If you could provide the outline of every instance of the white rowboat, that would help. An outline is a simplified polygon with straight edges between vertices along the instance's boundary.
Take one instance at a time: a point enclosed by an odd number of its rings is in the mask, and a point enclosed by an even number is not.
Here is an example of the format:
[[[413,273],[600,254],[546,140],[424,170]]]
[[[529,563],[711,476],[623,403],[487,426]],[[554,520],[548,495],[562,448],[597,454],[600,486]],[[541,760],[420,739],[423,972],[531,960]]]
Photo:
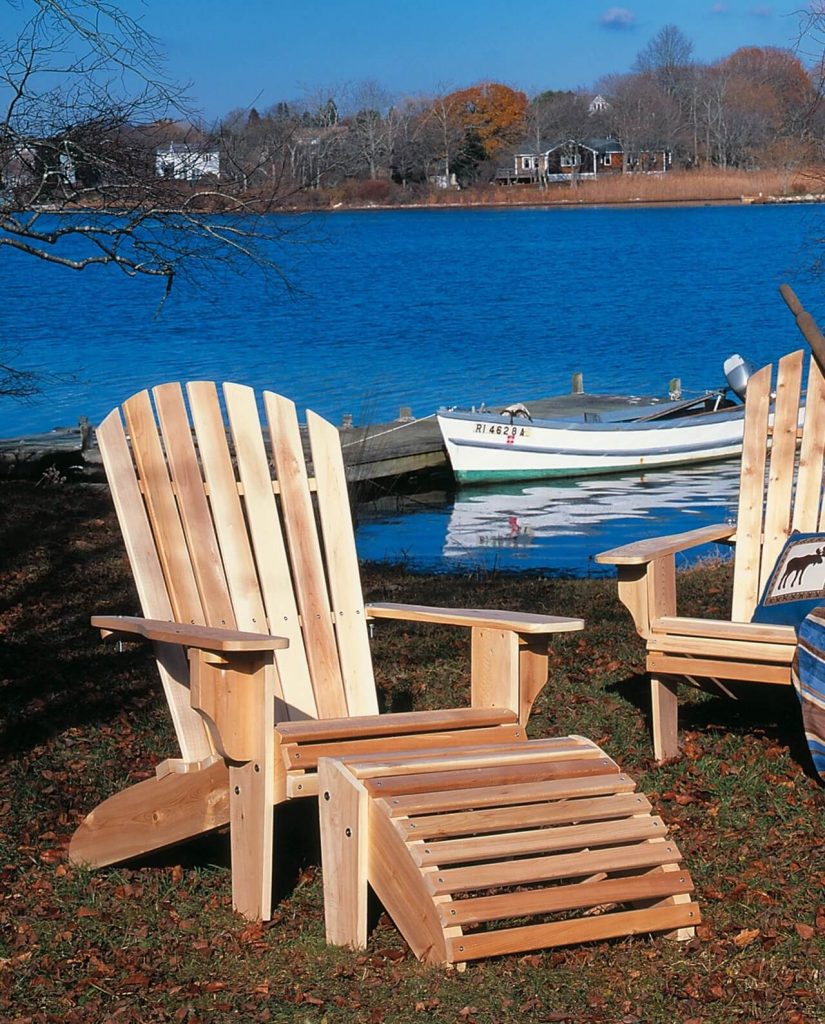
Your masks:
[[[579,419],[533,419],[512,409],[496,414],[439,409],[437,418],[455,477],[462,483],[482,483],[509,480],[565,477],[624,472],[648,468],[697,464],[741,455],[744,423],[744,406],[727,401],[720,390],[687,402],[674,403],[645,415],[626,413],[615,418],[609,414],[596,422]]]

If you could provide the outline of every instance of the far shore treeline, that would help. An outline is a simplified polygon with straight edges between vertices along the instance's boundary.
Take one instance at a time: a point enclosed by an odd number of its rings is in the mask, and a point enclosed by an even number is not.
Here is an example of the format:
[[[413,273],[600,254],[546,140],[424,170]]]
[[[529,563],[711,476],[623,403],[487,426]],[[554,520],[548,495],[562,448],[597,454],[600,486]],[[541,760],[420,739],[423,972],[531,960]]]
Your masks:
[[[64,125],[43,125],[35,135],[12,135],[13,118],[6,120],[7,145],[0,145],[0,181],[7,200],[24,209],[37,205],[100,207],[134,198],[123,186],[140,182],[140,201],[146,205],[146,179],[155,179],[151,202],[163,205],[162,188],[173,207],[188,202],[196,209],[239,209],[238,201],[260,210],[456,202],[556,202],[570,194],[570,186],[582,186],[578,201],[719,199],[820,192],[825,160],[825,109],[823,105],[823,61],[806,59],[790,49],[746,46],[711,64],[694,61],[692,43],[676,25],[667,25],[648,41],[627,73],[595,79],[589,87],[573,91],[556,90],[551,82],[533,97],[500,81],[486,81],[425,96],[393,96],[376,80],[319,88],[304,97],[230,111],[213,125],[198,124],[173,102],[164,116],[142,104],[79,112]],[[547,154],[557,151],[552,175]]]
[[[645,155],[667,152],[666,166],[675,170],[793,171],[821,163],[825,138],[821,65],[807,67],[793,51],[771,47],[744,47],[712,65],[694,62],[692,42],[674,25],[664,27],[642,50],[629,73],[597,79],[590,88],[570,92],[548,88],[531,97],[501,82],[488,81],[426,97],[393,96],[373,81],[323,91],[296,101],[282,100],[264,109],[233,110],[215,128],[227,173],[242,173],[247,188],[265,187],[276,178],[286,190],[338,190],[340,199],[387,200],[402,190],[477,186],[508,179],[516,154],[542,155],[550,146],[611,139],[618,143],[620,159],[600,162],[597,171],[645,170]],[[535,160],[535,174],[520,176],[533,190],[549,186]]]

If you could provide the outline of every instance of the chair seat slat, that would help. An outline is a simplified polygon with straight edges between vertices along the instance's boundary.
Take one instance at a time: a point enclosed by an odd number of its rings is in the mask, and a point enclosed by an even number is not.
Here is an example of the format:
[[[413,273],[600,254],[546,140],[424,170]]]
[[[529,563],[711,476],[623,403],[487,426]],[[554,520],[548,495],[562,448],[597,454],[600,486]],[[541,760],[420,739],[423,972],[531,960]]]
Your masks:
[[[453,729],[475,728],[517,722],[517,715],[508,709],[490,708],[453,708],[441,710],[387,713],[333,720],[329,719],[306,722],[292,722],[279,724],[278,731],[285,742],[319,742],[346,738],[431,732]]]

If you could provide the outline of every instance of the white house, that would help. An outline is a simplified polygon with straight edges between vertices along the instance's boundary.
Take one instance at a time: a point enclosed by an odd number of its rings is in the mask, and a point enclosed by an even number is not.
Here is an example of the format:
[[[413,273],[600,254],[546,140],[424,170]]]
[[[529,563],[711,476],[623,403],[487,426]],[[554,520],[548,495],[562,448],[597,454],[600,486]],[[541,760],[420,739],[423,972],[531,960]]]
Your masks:
[[[156,176],[179,180],[196,182],[208,175],[218,177],[220,173],[220,155],[218,150],[208,150],[196,147],[188,143],[172,141],[156,150]]]

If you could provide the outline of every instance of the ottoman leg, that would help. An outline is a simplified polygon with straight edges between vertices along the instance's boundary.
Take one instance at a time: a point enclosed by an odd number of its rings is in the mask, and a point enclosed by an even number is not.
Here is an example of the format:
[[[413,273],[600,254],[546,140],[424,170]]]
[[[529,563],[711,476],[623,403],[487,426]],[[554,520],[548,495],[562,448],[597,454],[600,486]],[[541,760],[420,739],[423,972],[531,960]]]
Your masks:
[[[363,948],[367,938],[367,822],[368,806],[366,789],[339,761],[329,758],[320,758],[318,764],[319,786],[319,807],[326,934],[327,941],[331,944]]]

